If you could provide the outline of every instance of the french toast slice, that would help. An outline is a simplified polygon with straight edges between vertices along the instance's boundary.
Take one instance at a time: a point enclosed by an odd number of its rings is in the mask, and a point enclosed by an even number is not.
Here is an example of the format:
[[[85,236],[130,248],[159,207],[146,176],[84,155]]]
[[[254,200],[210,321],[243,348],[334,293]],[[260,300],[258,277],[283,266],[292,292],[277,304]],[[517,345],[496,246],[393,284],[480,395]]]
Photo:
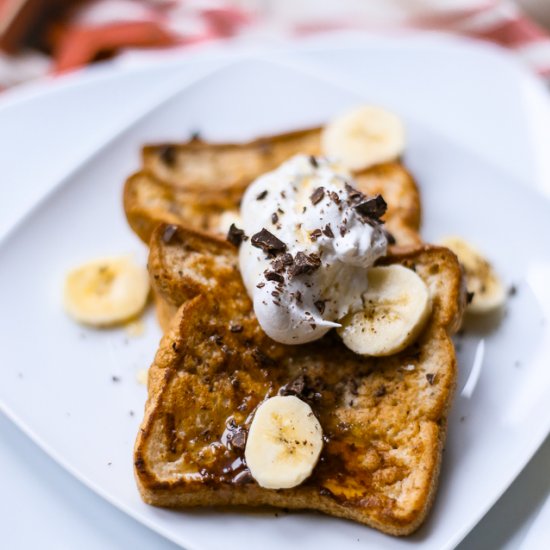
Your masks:
[[[142,166],[158,178],[174,187],[199,192],[215,190],[220,191],[243,189],[258,176],[277,167],[284,161],[298,153],[309,155],[319,154],[321,128],[312,128],[270,136],[263,137],[244,143],[210,143],[197,138],[181,144],[162,144],[145,146],[142,150]]]
[[[167,144],[144,147],[142,157],[143,169],[127,178],[124,190],[124,208],[130,226],[143,241],[148,243],[154,228],[158,223],[175,223],[214,234],[219,233],[220,216],[227,211],[237,211],[244,190],[258,176],[277,167],[284,161],[298,153],[320,154],[320,128],[306,130],[262,138],[245,144],[214,144],[195,139],[183,144]],[[388,229],[399,244],[420,244],[418,232],[421,212],[419,192],[414,179],[398,160],[376,166],[354,174],[359,189],[367,195],[382,194],[389,206],[385,218]]]
[[[415,270],[428,285],[433,303],[431,318],[416,343],[400,353],[386,358],[363,358],[347,349],[333,331],[312,345],[284,346],[269,339],[258,325],[237,267],[237,250],[224,241],[185,229],[163,224],[154,231],[151,242],[149,267],[152,283],[159,300],[175,311],[149,372],[148,395],[144,418],[136,440],[134,460],[137,485],[144,501],[157,506],[174,507],[233,505],[269,505],[294,509],[310,509],[354,520],[394,535],[405,535],[415,531],[424,519],[435,495],[447,422],[447,415],[456,381],[456,359],[450,335],[458,328],[465,304],[465,293],[459,261],[448,249],[430,246],[394,250],[380,264],[400,263]],[[281,490],[262,489],[251,477],[244,460],[244,440],[256,406],[267,397],[278,394],[295,394],[310,403],[321,424],[326,439],[321,457],[310,478],[297,488]]]

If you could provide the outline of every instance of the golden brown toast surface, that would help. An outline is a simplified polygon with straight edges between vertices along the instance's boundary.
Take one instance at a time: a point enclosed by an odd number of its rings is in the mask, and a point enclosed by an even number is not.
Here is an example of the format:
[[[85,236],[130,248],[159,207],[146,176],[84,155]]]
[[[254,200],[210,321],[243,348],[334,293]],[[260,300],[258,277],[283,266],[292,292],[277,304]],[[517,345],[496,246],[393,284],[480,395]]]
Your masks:
[[[320,128],[262,138],[245,144],[213,144],[195,140],[182,144],[167,144],[144,147],[142,155],[143,169],[128,178],[124,191],[124,207],[129,224],[142,240],[148,244],[153,228],[160,222],[177,224],[213,233],[219,233],[219,217],[224,211],[232,210],[236,211],[245,188],[260,175],[275,168],[295,154],[320,154]],[[414,179],[398,160],[373,167],[353,175],[359,189],[367,195],[382,194],[389,206],[385,218],[388,230],[393,234],[399,244],[420,244],[418,233],[421,213],[419,192]]]
[[[149,373],[148,396],[144,419],[135,445],[135,470],[138,486],[145,501],[159,506],[266,505],[316,510],[362,522],[394,535],[410,534],[421,524],[434,497],[446,427],[446,418],[456,379],[456,361],[449,335],[457,328],[464,305],[464,292],[458,260],[448,249],[427,246],[396,252],[381,263],[400,263],[414,269],[429,287],[433,302],[432,317],[417,343],[390,358],[363,358],[349,351],[333,332],[310,345],[286,346],[272,342],[258,326],[238,270],[235,250],[227,243],[180,228],[161,226],[153,233],[149,265],[154,289],[171,311],[177,311],[159,349]],[[262,399],[279,393],[294,393],[310,403],[323,428],[326,439],[321,458],[311,477],[298,487],[286,490],[269,490],[259,487],[250,476],[244,461],[244,443],[253,412]]]

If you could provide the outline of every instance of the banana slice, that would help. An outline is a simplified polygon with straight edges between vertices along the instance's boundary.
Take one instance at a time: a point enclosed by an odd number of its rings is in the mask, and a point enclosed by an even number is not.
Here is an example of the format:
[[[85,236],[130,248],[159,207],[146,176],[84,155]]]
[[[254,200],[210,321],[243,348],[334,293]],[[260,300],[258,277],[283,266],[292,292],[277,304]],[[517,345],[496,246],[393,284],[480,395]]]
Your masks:
[[[440,240],[440,244],[452,250],[457,256],[464,269],[466,277],[466,284],[468,292],[473,294],[472,300],[467,307],[467,311],[474,314],[482,314],[492,312],[504,305],[506,297],[506,293],[503,285],[492,266],[484,256],[472,245],[460,237],[453,236]]]
[[[400,265],[370,268],[368,272],[368,290],[363,296],[364,310],[347,316],[341,321],[342,326],[337,330],[345,345],[355,353],[372,356],[387,356],[402,350],[416,339],[424,327],[431,313],[431,301],[428,288],[422,279],[413,271]]]
[[[66,278],[64,290],[64,305],[68,314],[79,322],[95,326],[107,326],[123,322],[135,316],[144,308],[149,291],[149,280],[147,270],[135,264],[131,258],[127,257],[99,259],[89,262],[71,271]]]
[[[261,487],[272,489],[285,489],[297,486],[310,476],[318,460],[323,445],[322,430],[319,422],[311,410],[310,406],[295,396],[275,396],[265,401],[258,407],[250,427],[245,449],[245,459],[252,475]]]
[[[352,110],[336,118],[327,125],[322,132],[321,141],[322,150],[325,155],[341,161],[347,169],[356,171],[365,169],[371,166],[392,160],[398,157],[403,153],[405,145],[405,131],[401,120],[395,115],[379,107],[366,105]]]

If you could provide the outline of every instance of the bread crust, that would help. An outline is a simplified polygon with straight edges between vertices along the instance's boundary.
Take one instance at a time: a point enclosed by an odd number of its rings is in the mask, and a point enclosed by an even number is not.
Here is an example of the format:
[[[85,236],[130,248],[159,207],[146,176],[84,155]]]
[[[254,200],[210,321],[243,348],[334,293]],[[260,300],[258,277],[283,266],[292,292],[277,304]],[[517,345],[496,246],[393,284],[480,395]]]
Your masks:
[[[364,523],[391,535],[406,535],[416,530],[426,517],[436,491],[449,409],[456,382],[456,359],[450,335],[458,328],[465,304],[465,290],[460,267],[454,254],[445,248],[426,246],[395,249],[380,264],[398,263],[415,270],[429,287],[433,302],[432,317],[416,344],[389,358],[362,358],[349,351],[333,333],[310,345],[290,347],[274,343],[260,329],[238,272],[235,250],[226,242],[183,228],[167,231],[168,226],[159,226],[153,233],[149,266],[155,292],[171,311],[176,310],[149,372],[148,395],[144,417],[135,445],[134,465],[138,487],[144,501],[157,506],[178,507],[241,505],[252,506],[270,505],[292,509],[310,509]],[[233,447],[227,437],[233,428],[246,431],[256,405],[300,378],[305,381],[301,397],[310,401],[327,437],[320,463],[306,482],[295,489],[273,491],[261,488],[248,476],[242,449]]]

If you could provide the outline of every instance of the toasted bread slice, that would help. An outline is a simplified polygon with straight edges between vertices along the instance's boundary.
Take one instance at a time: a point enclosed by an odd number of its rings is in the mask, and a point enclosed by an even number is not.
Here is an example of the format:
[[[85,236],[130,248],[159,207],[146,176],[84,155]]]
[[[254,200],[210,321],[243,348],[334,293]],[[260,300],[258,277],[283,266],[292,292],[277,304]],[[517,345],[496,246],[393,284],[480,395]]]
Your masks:
[[[297,153],[320,154],[320,129],[316,128],[262,139],[243,144],[209,144],[196,139],[185,144],[146,146],[143,151],[143,161],[144,169],[130,176],[126,182],[124,192],[124,207],[129,224],[142,240],[148,243],[154,228],[159,222],[174,223],[215,234],[219,232],[219,219],[221,214],[228,210],[237,211],[244,189],[258,176],[277,167],[280,163]],[[419,244],[420,206],[419,191],[411,175],[400,162],[396,161],[373,167],[367,170],[354,174],[359,189],[366,194],[382,194],[389,206],[385,218],[388,229],[400,245]]]
[[[153,233],[149,266],[155,291],[173,309],[182,303],[163,338],[149,373],[148,394],[144,417],[135,446],[135,476],[144,501],[157,506],[176,507],[230,505],[268,505],[297,509],[311,509],[358,521],[397,536],[413,532],[424,519],[435,494],[450,403],[456,380],[456,361],[450,334],[458,327],[466,299],[457,257],[445,248],[426,246],[396,251],[380,263],[399,263],[414,269],[429,287],[433,302],[432,316],[417,342],[399,354],[385,358],[363,358],[349,351],[333,332],[309,345],[283,346],[270,340],[259,327],[240,277],[235,250],[225,242],[181,228],[161,226]],[[233,434],[247,430],[255,409],[266,397],[280,393],[294,393],[310,403],[321,424],[326,440],[321,458],[311,477],[298,487],[285,490],[264,490],[252,479],[245,465],[243,445],[231,445]]]
[[[243,189],[252,181],[261,174],[274,169],[284,161],[298,153],[313,155],[319,154],[321,129],[315,128],[260,138],[246,143],[214,144],[197,139],[181,144],[165,144],[145,146],[142,151],[142,166],[160,180],[176,188],[203,193],[214,189],[218,192],[237,189]]]

